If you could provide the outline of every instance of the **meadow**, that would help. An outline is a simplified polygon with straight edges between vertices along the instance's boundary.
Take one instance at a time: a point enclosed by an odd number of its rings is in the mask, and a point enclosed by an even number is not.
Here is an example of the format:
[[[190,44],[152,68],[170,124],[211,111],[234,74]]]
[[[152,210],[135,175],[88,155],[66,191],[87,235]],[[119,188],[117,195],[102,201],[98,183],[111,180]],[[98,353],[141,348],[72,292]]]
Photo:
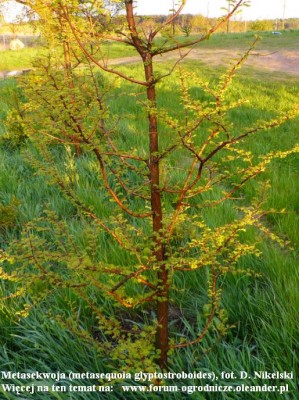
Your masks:
[[[223,301],[229,316],[230,329],[227,336],[213,344],[209,335],[203,344],[211,350],[203,354],[200,345],[176,352],[171,359],[170,369],[174,371],[213,371],[219,375],[223,371],[281,371],[298,371],[299,361],[299,337],[298,332],[299,288],[298,260],[296,249],[299,243],[298,226],[298,181],[299,164],[298,157],[292,155],[286,158],[273,161],[265,172],[259,177],[259,181],[270,183],[266,205],[266,209],[287,210],[283,213],[274,213],[265,217],[265,224],[288,244],[283,248],[261,235],[259,247],[263,253],[259,259],[248,257],[242,262],[261,275],[257,278],[239,275],[226,277],[223,283],[224,294]],[[87,343],[66,330],[52,318],[43,304],[33,309],[29,316],[16,322],[14,317],[20,308],[20,299],[13,298],[0,304],[0,362],[2,370],[25,371],[108,371],[110,365],[106,355],[102,355]],[[0,205],[9,205],[14,198],[19,202],[12,209],[12,222],[6,222],[4,213],[0,214],[0,248],[5,250],[11,241],[18,238],[25,223],[42,215],[45,208],[53,209],[60,218],[67,221],[76,240],[84,246],[84,222],[80,220],[66,198],[29,163],[24,155],[31,147],[30,142],[6,139],[5,119],[10,109],[15,105],[13,97],[18,83],[12,79],[0,81]],[[299,78],[282,73],[266,74],[250,68],[239,71],[228,94],[233,101],[243,97],[249,101],[230,113],[231,122],[237,127],[242,127],[259,120],[268,120],[293,109],[298,102]],[[130,123],[120,120],[122,141],[133,130],[136,134],[128,139],[128,146],[135,147],[136,143],[144,141],[145,121],[143,112],[135,104],[133,91],[128,83],[121,83],[110,106],[116,115],[131,115]],[[266,151],[286,150],[295,145],[298,134],[298,117],[272,130],[268,130],[250,139],[244,146],[258,156]],[[195,331],[196,322],[189,317],[200,303],[201,275],[194,273],[190,275],[181,275],[177,284],[177,306],[181,309],[183,316],[179,326],[183,333]],[[290,391],[282,396],[277,393],[246,393],[231,395],[224,393],[194,394],[195,399],[238,400],[277,399],[294,400],[298,398],[298,377],[295,373],[294,379],[288,382]],[[248,34],[216,35],[200,46],[209,49],[235,49],[244,50],[253,35]],[[277,38],[269,33],[263,33],[262,48],[270,51],[294,49],[298,43],[298,32],[290,32]],[[30,60],[38,49],[25,49],[18,53],[3,52],[4,64],[0,67],[7,70],[30,67]],[[186,60],[183,67],[188,71],[192,71],[212,85],[223,74],[224,66],[210,68],[194,60]],[[170,76],[163,84],[158,101],[174,113],[179,113],[179,102],[174,94],[176,86]],[[229,202],[216,210],[211,209],[205,210],[205,217],[211,226],[234,216],[233,205]],[[81,399],[87,400],[95,398],[93,394],[66,394],[53,392],[33,395],[35,399]],[[240,196],[248,204],[259,195],[257,181],[252,181],[242,189]],[[131,393],[130,397],[118,390],[119,381],[108,399],[147,399],[148,395]],[[128,57],[133,54],[119,45],[108,45],[107,50],[112,58]],[[83,305],[78,318],[85,327],[93,324]],[[107,242],[103,247],[111,259],[120,257],[113,245]],[[54,311],[67,306],[59,296],[53,297],[51,306]],[[208,382],[189,379],[174,383],[180,385],[204,385]],[[137,65],[123,66],[122,70],[137,76],[141,67]],[[0,385],[1,398],[14,400],[21,397],[4,392]],[[8,288],[3,280],[0,289],[1,296],[9,296]],[[170,399],[170,394],[151,394],[151,399]],[[159,64],[160,72],[170,69],[170,61]],[[254,384],[278,384],[266,378]],[[86,186],[92,195],[96,189],[89,180]],[[201,99],[201,88],[193,87],[194,95]],[[184,399],[185,394],[173,393],[171,399]],[[89,384],[82,378],[71,383],[80,385]],[[89,160],[77,160],[79,170]],[[249,378],[232,384],[248,384],[252,382]],[[250,238],[254,233],[250,231],[245,234]],[[219,384],[229,381],[219,380]]]
[[[216,33],[207,40],[194,47],[201,49],[214,50],[214,49],[246,51],[257,35],[261,38],[256,48],[257,51],[261,50],[271,52],[276,52],[280,50],[289,50],[287,51],[297,50],[299,38],[299,31],[296,30],[292,31],[286,31],[280,36],[276,36],[269,32],[261,32],[257,34],[253,32],[241,33],[232,33],[228,35],[221,33]],[[32,67],[32,63],[37,56],[42,56],[47,54],[47,50],[37,45],[36,46],[23,49],[16,52],[8,50],[1,52],[0,71],[9,71],[28,68]],[[105,58],[112,59],[136,56],[133,49],[129,46],[118,43],[107,41],[102,47],[102,53]],[[164,42],[164,38],[158,38],[156,42],[157,46]],[[179,37],[175,40],[182,41],[187,39],[183,37]]]

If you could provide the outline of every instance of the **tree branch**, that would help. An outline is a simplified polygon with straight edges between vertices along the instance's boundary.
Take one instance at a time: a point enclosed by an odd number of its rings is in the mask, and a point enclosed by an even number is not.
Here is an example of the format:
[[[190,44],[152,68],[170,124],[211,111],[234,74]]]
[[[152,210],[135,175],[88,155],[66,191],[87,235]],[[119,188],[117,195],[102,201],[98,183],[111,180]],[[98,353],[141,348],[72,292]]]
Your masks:
[[[220,20],[220,22],[210,29],[206,34],[199,38],[194,40],[189,41],[182,43],[178,43],[175,45],[166,48],[158,49],[152,52],[152,56],[160,55],[169,52],[187,47],[193,46],[208,39],[210,35],[214,33],[216,31],[239,9],[246,0],[239,0],[237,4],[234,7],[225,17]]]

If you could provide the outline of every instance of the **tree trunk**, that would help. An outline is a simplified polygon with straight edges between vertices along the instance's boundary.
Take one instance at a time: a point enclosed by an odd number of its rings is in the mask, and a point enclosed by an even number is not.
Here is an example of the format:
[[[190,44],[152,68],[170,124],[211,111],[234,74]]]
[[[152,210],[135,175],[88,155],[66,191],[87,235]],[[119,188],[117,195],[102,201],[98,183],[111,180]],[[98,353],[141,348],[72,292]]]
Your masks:
[[[149,128],[150,164],[150,172],[151,208],[153,213],[152,222],[152,226],[154,238],[154,256],[156,261],[159,266],[158,273],[159,289],[157,305],[157,313],[158,325],[156,339],[156,348],[160,351],[159,358],[159,365],[162,370],[167,368],[168,340],[168,300],[169,292],[168,271],[165,264],[166,259],[164,246],[162,238],[163,217],[160,188],[159,186],[160,166],[158,154],[159,148],[159,141],[157,117],[155,112],[156,106],[156,93],[155,84],[153,78],[152,54],[148,53],[144,58],[144,66],[146,79],[150,84],[147,89],[147,98],[150,103],[150,110],[148,114]]]

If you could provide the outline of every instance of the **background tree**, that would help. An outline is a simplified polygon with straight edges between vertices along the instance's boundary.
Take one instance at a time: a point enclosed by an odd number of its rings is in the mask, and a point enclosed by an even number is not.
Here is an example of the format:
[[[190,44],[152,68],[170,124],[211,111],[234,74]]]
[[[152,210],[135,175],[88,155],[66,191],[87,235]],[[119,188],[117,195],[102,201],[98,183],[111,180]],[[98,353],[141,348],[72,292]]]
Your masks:
[[[209,29],[210,29],[209,23],[209,19],[201,15],[195,15],[194,17],[193,15],[192,22],[193,28],[195,32],[203,32]]]
[[[256,20],[258,21],[254,21],[250,22],[249,27],[250,30],[255,31],[272,31],[274,27],[273,22],[272,20]]]
[[[183,15],[180,21],[180,28],[183,33],[188,37],[189,37],[192,31],[192,26],[193,28],[192,21],[192,16],[190,15]]]

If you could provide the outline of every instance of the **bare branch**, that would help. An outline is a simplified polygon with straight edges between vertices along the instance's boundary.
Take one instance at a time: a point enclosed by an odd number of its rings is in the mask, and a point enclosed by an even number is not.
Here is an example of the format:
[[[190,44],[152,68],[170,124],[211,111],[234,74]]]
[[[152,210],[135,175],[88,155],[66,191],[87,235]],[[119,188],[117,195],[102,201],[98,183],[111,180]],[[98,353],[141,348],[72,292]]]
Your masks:
[[[114,69],[109,68],[102,64],[97,60],[95,58],[86,48],[81,41],[73,23],[72,22],[65,7],[63,7],[64,11],[64,15],[79,46],[85,55],[96,65],[102,70],[106,72],[111,73],[120,77],[132,83],[137,84],[144,86],[148,86],[150,84],[147,82],[138,80],[130,77],[121,72]]]
[[[216,311],[216,285],[220,274],[216,274],[213,278],[213,286],[212,293],[213,291],[212,305],[212,309],[204,327],[200,335],[195,339],[186,343],[182,343],[170,346],[171,349],[183,348],[188,347],[197,343],[201,342],[207,333],[213,321]]]
[[[212,34],[219,29],[222,25],[226,23],[229,18],[241,7],[245,0],[239,0],[238,2],[228,14],[223,18],[213,27],[204,35],[197,39],[180,43],[175,44],[175,45],[164,48],[160,48],[152,52],[152,56],[160,55],[165,53],[184,48],[193,46],[208,39],[211,34]]]
[[[186,4],[186,0],[183,0],[180,6],[176,12],[171,16],[153,32],[150,35],[150,40],[152,41],[158,33],[162,30],[167,26],[171,24],[181,13]]]

